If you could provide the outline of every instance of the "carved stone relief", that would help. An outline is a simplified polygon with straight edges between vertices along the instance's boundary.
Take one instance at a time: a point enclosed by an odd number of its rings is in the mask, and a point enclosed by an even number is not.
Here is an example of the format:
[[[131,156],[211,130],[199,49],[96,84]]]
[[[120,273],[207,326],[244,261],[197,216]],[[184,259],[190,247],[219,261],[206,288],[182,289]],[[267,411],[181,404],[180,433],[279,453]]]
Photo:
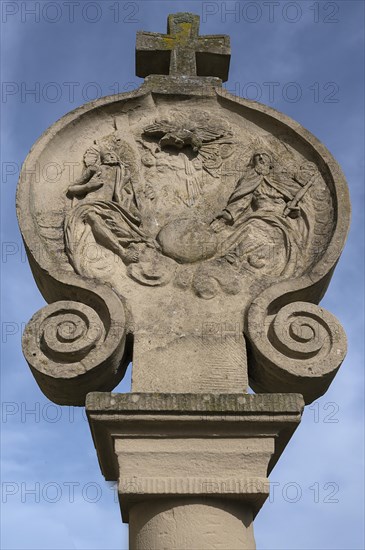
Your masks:
[[[94,308],[92,295],[102,292],[121,306],[125,323],[111,344],[118,364],[108,384],[95,382],[88,389],[111,387],[122,377],[131,353],[141,373],[145,363],[173,362],[183,370],[185,346],[196,349],[198,360],[208,372],[215,358],[203,347],[198,351],[204,324],[240,324],[242,334],[219,361],[233,361],[235,373],[230,391],[246,391],[246,366],[244,334],[252,357],[248,366],[251,385],[263,391],[301,391],[301,369],[308,369],[308,377],[318,376],[318,388],[329,384],[344,355],[343,336],[336,356],[332,325],[328,342],[320,353],[337,357],[325,375],[312,369],[318,353],[314,341],[327,319],[304,306],[297,306],[309,323],[296,313],[293,303],[320,301],[345,238],[347,219],[338,213],[340,195],[347,201],[346,189],[336,163],[314,137],[281,115],[212,87],[205,95],[186,94],[183,99],[171,93],[151,93],[147,86],[114,101],[102,101],[59,123],[58,134],[44,136],[27,162],[19,190],[19,216],[32,267],[48,301],[75,299],[80,284],[85,290],[85,304]],[[72,320],[62,316],[61,328],[55,329],[56,344],[47,346],[37,327],[25,335],[29,342],[41,341],[42,354],[55,360],[59,343],[70,340],[75,348],[80,322],[70,338],[61,335]],[[275,352],[296,360],[301,366],[287,383],[275,384],[277,362],[269,359]],[[52,184],[43,177],[32,183],[28,168],[35,162],[43,166],[52,161],[63,167],[60,180]],[[33,356],[26,356],[45,392],[58,402],[65,402],[65,390],[54,390],[56,377],[38,376],[39,366]],[[114,321],[102,298],[103,320],[99,339],[102,348]],[[294,308],[284,323],[282,306]],[[81,405],[85,396],[78,390],[74,401]],[[277,334],[280,318],[287,333]],[[319,391],[308,392],[307,401],[316,397]],[[43,250],[40,259],[32,242]],[[161,358],[169,348],[175,355]],[[151,390],[160,391],[163,386],[157,383]],[[159,374],[148,374],[157,381]],[[65,170],[69,163],[75,170]],[[308,353],[298,349],[307,346]]]
[[[278,138],[250,134],[245,136],[237,124],[229,124],[222,117],[193,109],[184,111],[174,108],[171,112],[157,117],[152,124],[141,123],[130,129],[133,139],[128,143],[117,129],[114,133],[94,139],[83,155],[83,170],[76,182],[69,183],[64,228],[67,256],[78,275],[95,278],[110,270],[111,254],[113,254],[113,277],[117,279],[126,276],[137,283],[152,287],[170,284],[190,292],[203,299],[213,299],[218,293],[235,294],[245,290],[252,280],[273,280],[301,275],[309,269],[315,259],[315,254],[326,248],[330,236],[333,213],[331,195],[316,164],[302,157]],[[99,260],[87,257],[92,249]]]

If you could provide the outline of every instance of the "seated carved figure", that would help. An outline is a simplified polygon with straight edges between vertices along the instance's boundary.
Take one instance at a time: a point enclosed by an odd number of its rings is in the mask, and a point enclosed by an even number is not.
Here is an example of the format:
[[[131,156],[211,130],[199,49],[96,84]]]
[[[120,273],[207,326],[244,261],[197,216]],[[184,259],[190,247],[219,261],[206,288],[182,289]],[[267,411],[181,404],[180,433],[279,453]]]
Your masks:
[[[96,242],[118,255],[125,264],[138,261],[140,252],[136,245],[142,243],[150,246],[152,241],[141,228],[141,220],[130,173],[113,150],[103,149],[100,152],[100,164],[93,164],[87,167],[79,180],[68,188],[68,195],[73,198],[74,207],[66,220],[66,244],[70,259],[75,263],[75,248],[81,244],[87,226],[91,231]],[[78,205],[74,205],[75,197],[79,199]]]
[[[300,267],[300,259],[304,256],[298,252],[305,248],[309,234],[309,225],[304,204],[297,205],[307,189],[306,185],[313,175],[313,169],[302,174],[300,179],[274,172],[274,167],[271,155],[266,152],[256,152],[252,157],[248,171],[240,178],[223,211],[210,225],[216,233],[222,233],[221,247],[222,255],[231,263],[249,271],[258,270],[271,275],[293,275]]]

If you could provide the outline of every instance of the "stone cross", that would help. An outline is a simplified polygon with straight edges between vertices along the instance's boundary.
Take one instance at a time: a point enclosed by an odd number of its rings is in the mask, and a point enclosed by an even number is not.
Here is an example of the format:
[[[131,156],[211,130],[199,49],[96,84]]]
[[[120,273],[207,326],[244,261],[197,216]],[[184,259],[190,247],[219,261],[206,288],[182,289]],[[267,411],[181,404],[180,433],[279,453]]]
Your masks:
[[[229,38],[224,36],[198,36],[199,16],[179,13],[168,17],[168,34],[138,33],[136,57],[137,76],[151,76],[134,92],[99,99],[68,114],[44,133],[28,155],[20,177],[17,200],[18,217],[32,271],[48,305],[34,315],[23,333],[23,352],[44,394],[58,404],[85,406],[104,478],[117,481],[123,520],[130,523],[130,543],[133,550],[150,548],[254,550],[253,520],[270,492],[267,478],[300,421],[303,407],[325,393],[346,354],[346,340],[342,327],[332,315],[319,306],[344,245],[349,224],[349,203],[346,183],[339,166],[322,144],[300,125],[268,107],[228,94],[220,85],[228,78]],[[74,180],[65,167],[58,185],[50,185],[46,178],[34,178],[35,172],[46,173],[50,162],[79,168]],[[130,361],[133,365],[131,394],[110,393],[120,382]],[[248,396],[248,384],[257,394]]]
[[[145,77],[151,74],[197,76],[215,76],[221,78],[223,82],[227,80],[230,60],[230,38],[225,35],[209,35],[199,36],[199,16],[187,13],[177,13],[168,16],[167,34],[147,32],[138,32],[136,46],[136,74],[140,77]]]

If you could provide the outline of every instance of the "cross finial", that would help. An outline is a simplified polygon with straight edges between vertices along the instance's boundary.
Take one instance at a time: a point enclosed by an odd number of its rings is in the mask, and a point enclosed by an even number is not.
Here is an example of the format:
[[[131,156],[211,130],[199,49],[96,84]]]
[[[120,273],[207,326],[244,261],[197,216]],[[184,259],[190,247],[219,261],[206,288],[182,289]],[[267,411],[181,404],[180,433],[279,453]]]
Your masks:
[[[198,15],[187,13],[177,13],[168,16],[167,34],[144,32],[137,32],[136,53],[136,76],[145,77],[151,74],[219,77],[224,83],[228,78],[230,55],[230,40],[228,35],[207,35],[199,36],[199,29],[200,19]]]

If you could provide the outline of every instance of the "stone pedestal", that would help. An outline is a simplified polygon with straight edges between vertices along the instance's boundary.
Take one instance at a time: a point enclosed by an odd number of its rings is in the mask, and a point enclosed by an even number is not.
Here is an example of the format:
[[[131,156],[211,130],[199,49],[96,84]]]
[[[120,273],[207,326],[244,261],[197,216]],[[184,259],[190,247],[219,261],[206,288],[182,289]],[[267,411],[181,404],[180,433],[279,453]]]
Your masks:
[[[118,480],[118,491],[123,521],[130,524],[130,548],[134,550],[165,548],[171,550],[220,548],[225,549],[254,549],[253,520],[269,494],[268,476],[300,421],[304,403],[299,394],[244,395],[232,394],[136,394],[90,393],[87,398],[86,408],[101,469],[106,480]]]

